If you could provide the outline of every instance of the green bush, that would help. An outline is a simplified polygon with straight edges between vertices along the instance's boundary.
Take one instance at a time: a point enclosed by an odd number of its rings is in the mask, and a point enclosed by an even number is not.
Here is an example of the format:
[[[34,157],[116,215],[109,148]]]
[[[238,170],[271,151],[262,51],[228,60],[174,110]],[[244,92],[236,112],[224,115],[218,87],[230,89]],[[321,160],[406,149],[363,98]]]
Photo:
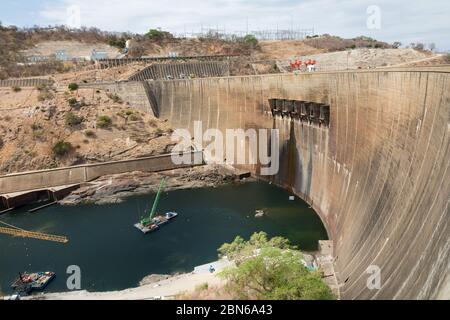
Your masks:
[[[72,107],[76,106],[78,103],[77,99],[73,97],[71,98],[69,98],[68,101],[69,105]]]
[[[69,153],[73,148],[71,144],[72,143],[67,142],[63,140],[60,140],[53,146],[52,151],[55,156],[60,157],[61,157]]]
[[[88,130],[84,132],[84,135],[89,138],[94,138],[96,137],[96,133],[95,132],[91,130]]]
[[[234,261],[235,265],[224,270],[218,275],[228,281],[226,285],[227,291],[233,295],[235,299],[249,300],[253,299],[262,300],[331,300],[335,298],[330,289],[323,281],[319,272],[315,271],[310,271],[302,264],[303,254],[290,244],[288,240],[281,237],[276,237],[269,240],[264,232],[256,233],[247,241],[238,236],[231,244],[225,244],[219,249],[219,253],[226,256]]]
[[[15,87],[12,87],[12,91],[15,92],[20,92],[22,90],[21,87],[17,86],[13,86]]]
[[[36,131],[42,129],[41,125],[39,124],[34,123],[31,125],[31,129],[34,131]]]
[[[126,46],[126,40],[123,38],[118,38],[118,37],[113,35],[108,38],[108,43],[109,45],[120,49],[124,49]]]
[[[105,115],[98,117],[97,122],[97,127],[100,128],[109,128],[111,126],[112,122],[111,118]]]
[[[54,94],[52,92],[48,91],[42,91],[38,96],[38,101],[43,101],[50,100],[54,98]]]
[[[65,117],[65,124],[68,126],[75,126],[81,124],[83,120],[83,118],[78,116],[71,112],[68,112]]]
[[[122,104],[123,102],[121,98],[116,94],[108,94],[108,97],[112,100],[113,100],[114,103],[118,103]]]
[[[173,35],[171,33],[164,31],[163,31],[156,29],[150,29],[148,33],[147,32],[146,37],[152,40],[158,40],[169,39],[173,38]]]
[[[129,115],[128,119],[131,121],[137,121],[141,120],[141,117],[139,115],[135,114],[130,114],[132,115]]]
[[[74,91],[78,90],[79,87],[77,83],[70,83],[68,86],[68,87],[70,91]]]
[[[243,40],[246,44],[251,46],[254,47],[258,46],[258,42],[257,38],[254,35],[248,34],[245,36],[244,36]]]

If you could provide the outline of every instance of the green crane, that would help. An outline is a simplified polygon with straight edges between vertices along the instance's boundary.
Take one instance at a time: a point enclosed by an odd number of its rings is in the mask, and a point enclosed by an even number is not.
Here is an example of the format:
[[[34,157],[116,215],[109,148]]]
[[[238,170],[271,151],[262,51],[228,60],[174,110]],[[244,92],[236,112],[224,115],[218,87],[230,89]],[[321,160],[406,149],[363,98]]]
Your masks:
[[[142,219],[141,224],[145,226],[151,224],[153,219],[156,212],[157,207],[160,199],[161,193],[163,192],[165,185],[166,180],[167,179],[163,178],[160,184],[159,189],[155,198],[152,209],[148,218],[146,218]]]

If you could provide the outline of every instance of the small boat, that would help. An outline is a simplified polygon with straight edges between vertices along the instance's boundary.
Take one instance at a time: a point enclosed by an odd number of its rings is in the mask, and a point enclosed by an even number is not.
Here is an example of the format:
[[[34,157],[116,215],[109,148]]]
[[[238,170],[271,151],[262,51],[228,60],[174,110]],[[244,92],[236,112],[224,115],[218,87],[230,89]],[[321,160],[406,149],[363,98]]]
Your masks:
[[[153,207],[150,213],[148,218],[143,218],[140,222],[135,224],[134,226],[145,234],[158,230],[162,226],[166,224],[171,220],[177,217],[179,213],[173,212],[169,212],[164,215],[159,215],[155,216],[156,209],[159,202],[160,196],[164,188],[165,184],[165,178],[161,182],[159,189],[154,202]]]
[[[266,214],[264,210],[256,210],[255,214],[255,218],[263,218]]]
[[[53,272],[38,272],[36,273],[19,273],[19,277],[12,283],[11,287],[20,293],[29,294],[33,291],[36,290],[40,291],[44,290],[47,285],[53,280],[56,274]]]

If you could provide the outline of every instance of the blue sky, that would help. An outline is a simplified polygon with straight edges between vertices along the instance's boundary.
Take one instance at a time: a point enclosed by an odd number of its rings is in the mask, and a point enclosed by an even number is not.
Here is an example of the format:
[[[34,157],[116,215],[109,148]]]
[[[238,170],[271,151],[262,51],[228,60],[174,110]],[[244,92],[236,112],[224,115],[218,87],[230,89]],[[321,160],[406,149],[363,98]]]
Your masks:
[[[292,25],[297,28],[314,28],[317,34],[327,33],[347,37],[365,35],[389,42],[399,41],[406,45],[412,42],[435,43],[440,50],[450,50],[450,0],[444,0],[351,0],[188,0],[168,0],[162,1],[142,0],[28,0],[20,1],[0,0],[0,20],[5,25],[23,26],[65,24],[68,20],[67,8],[77,6],[80,10],[81,25],[94,26],[104,30],[121,31],[144,32],[151,28],[158,27],[174,32],[198,31],[201,25],[224,28],[228,31],[246,30],[248,20],[249,30],[288,28]],[[367,20],[374,17],[374,11],[366,12],[371,5],[379,9],[380,28],[368,28]]]

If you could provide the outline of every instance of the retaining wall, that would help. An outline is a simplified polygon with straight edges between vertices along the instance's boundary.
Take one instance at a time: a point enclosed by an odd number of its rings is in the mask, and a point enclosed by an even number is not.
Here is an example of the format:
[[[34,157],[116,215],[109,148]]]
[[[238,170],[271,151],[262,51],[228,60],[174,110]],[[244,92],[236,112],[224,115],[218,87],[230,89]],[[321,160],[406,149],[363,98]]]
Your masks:
[[[0,176],[0,194],[4,194],[30,190],[46,188],[74,184],[91,181],[97,178],[105,175],[114,174],[137,171],[154,172],[168,170],[185,167],[189,167],[192,165],[175,165],[172,161],[171,154],[157,156],[112,162],[85,165],[47,170],[20,173],[3,176]],[[203,154],[200,152],[193,152],[192,157],[198,154]]]

